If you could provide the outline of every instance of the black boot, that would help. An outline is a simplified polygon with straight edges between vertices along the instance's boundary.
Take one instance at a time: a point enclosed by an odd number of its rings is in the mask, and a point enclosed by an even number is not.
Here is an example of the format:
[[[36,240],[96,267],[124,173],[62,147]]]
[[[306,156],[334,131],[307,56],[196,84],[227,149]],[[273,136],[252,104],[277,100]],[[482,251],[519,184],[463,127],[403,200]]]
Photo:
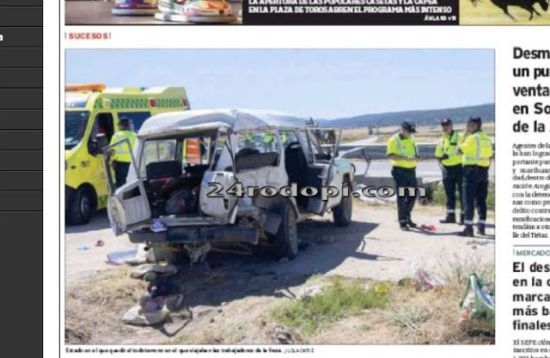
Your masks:
[[[415,224],[411,219],[408,219],[407,224],[410,228],[416,228],[417,226],[416,222]]]
[[[471,225],[467,225],[464,229],[463,231],[458,233],[458,236],[465,237],[474,237],[473,228]]]
[[[400,225],[400,230],[403,231],[410,231],[409,227],[406,225]]]
[[[485,236],[486,234],[485,229],[485,225],[478,225],[477,233],[482,236]]]
[[[442,219],[438,221],[443,224],[452,223],[456,223],[456,218],[455,214],[448,213],[444,220]]]
[[[463,224],[464,226],[464,214],[462,214],[464,213],[460,214],[460,220],[458,224],[462,226]]]

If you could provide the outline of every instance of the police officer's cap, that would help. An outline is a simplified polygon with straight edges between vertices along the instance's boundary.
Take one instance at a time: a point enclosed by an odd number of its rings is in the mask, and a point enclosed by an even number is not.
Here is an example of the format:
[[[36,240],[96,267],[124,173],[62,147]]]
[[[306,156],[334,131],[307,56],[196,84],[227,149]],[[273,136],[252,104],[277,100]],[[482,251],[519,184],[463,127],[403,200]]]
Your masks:
[[[482,121],[480,117],[470,117],[468,121],[468,122],[477,123],[475,124],[481,125],[482,123]]]
[[[415,127],[415,125],[407,121],[403,121],[405,122],[402,122],[401,127],[402,128],[406,130],[411,133],[415,133],[416,132]]]
[[[119,123],[120,125],[129,126],[130,124],[130,119],[126,117],[122,117],[121,119],[120,117]]]
[[[446,117],[447,118],[443,118],[440,123],[443,126],[452,125],[453,123],[451,119]]]

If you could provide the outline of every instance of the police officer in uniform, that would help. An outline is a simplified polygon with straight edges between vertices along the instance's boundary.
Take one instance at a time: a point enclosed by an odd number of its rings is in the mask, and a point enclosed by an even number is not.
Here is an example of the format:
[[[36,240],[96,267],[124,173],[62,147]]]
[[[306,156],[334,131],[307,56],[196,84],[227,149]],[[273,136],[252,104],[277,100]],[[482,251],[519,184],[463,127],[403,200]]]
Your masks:
[[[456,192],[459,193],[458,197],[462,206],[462,181],[463,177],[462,162],[462,157],[458,152],[458,147],[462,142],[463,138],[463,134],[454,130],[452,120],[448,118],[444,118],[441,122],[443,136],[436,145],[435,156],[438,159],[442,172],[443,183],[446,196],[446,217],[439,222],[442,223],[456,223],[456,201],[457,197]],[[463,224],[464,216],[461,211],[460,218],[460,224]]]
[[[415,125],[406,121],[401,124],[401,131],[390,138],[387,144],[386,154],[392,165],[392,169],[391,173],[394,181],[397,192],[401,188],[417,188],[416,169],[416,164],[418,158],[416,144],[412,134],[415,133]],[[411,196],[406,194],[402,196],[398,195],[397,200],[398,215],[399,225],[402,231],[406,231],[417,226],[411,219],[411,213],[416,200],[416,196]]]
[[[271,132],[267,132],[262,135],[262,139],[265,152],[267,152],[274,151],[275,143],[275,135]]]
[[[130,120],[127,118],[120,118],[118,127],[119,131],[112,136],[110,144],[114,144],[123,140],[128,139],[130,147],[125,143],[114,147],[114,152],[112,155],[113,165],[115,173],[115,179],[117,188],[125,184],[131,162],[132,155],[132,151],[135,145],[137,138],[136,133],[130,129]]]
[[[463,171],[463,185],[464,221],[465,229],[458,235],[468,237],[473,237],[473,225],[474,207],[477,207],[478,219],[478,234],[485,235],[487,208],[486,201],[488,189],[488,172],[491,162],[491,158],[493,154],[492,143],[490,139],[481,129],[482,123],[481,118],[477,117],[468,119],[467,130],[463,143],[459,145],[459,151],[462,155]]]

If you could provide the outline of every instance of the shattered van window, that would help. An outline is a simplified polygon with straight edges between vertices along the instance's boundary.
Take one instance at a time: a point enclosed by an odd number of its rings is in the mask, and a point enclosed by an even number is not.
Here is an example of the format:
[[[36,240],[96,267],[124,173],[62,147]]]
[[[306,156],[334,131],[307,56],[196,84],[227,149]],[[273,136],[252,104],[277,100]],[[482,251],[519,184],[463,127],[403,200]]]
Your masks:
[[[259,153],[279,152],[279,144],[276,138],[274,133],[270,132],[244,132],[239,135],[238,142],[237,146],[239,151],[245,148],[256,151]]]
[[[162,139],[160,140],[149,140],[144,143],[143,153],[141,162],[140,167],[140,176],[144,177],[146,174],[145,169],[148,164],[154,162],[170,160],[176,159],[177,139]]]

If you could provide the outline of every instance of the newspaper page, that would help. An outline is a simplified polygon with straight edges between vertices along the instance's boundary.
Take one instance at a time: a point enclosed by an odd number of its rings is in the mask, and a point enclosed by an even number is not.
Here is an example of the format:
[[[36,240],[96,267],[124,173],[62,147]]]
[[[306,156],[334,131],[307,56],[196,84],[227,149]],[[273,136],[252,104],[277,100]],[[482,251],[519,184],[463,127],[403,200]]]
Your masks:
[[[550,14],[548,0],[67,0],[57,2],[0,0],[0,68],[0,113],[10,118],[32,97],[20,88],[39,88],[43,101],[43,153],[43,192],[44,318],[43,357],[315,356],[464,357],[550,358],[550,77]],[[32,67],[29,59],[39,59],[30,36],[43,36],[43,81],[33,87],[30,73],[14,69]],[[30,21],[43,15],[43,28],[34,34]],[[16,51],[27,60],[6,61],[9,51]],[[34,226],[14,218],[12,224]],[[16,21],[27,13],[29,21]]]

